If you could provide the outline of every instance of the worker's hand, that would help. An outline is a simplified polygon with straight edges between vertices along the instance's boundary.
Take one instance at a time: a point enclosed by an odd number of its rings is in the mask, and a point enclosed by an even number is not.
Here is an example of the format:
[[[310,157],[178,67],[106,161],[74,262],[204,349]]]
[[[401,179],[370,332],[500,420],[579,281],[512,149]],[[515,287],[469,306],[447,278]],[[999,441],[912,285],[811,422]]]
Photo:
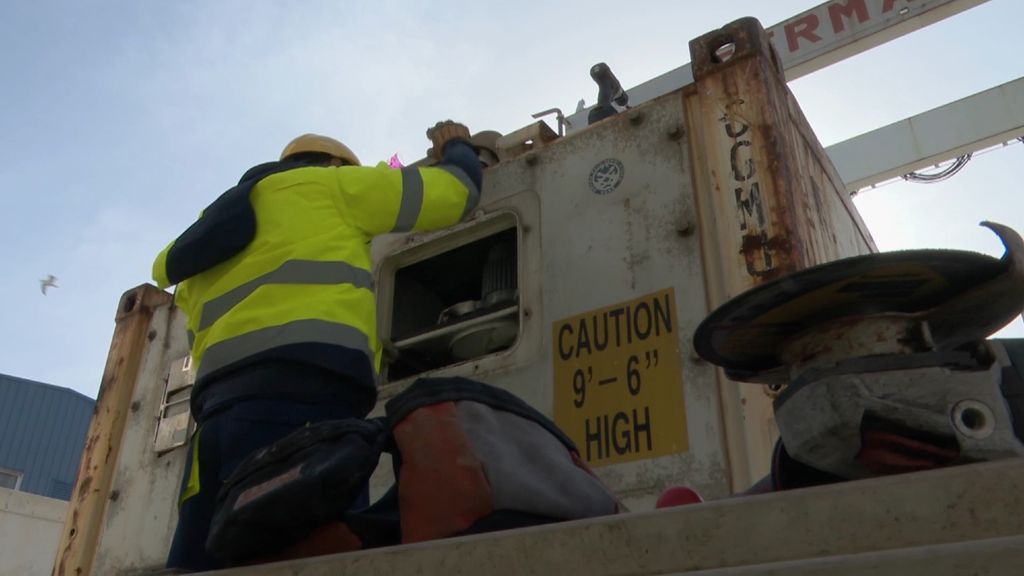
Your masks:
[[[454,139],[470,140],[470,131],[465,125],[449,120],[439,122],[427,130],[426,134],[433,144],[431,155],[437,160],[441,160],[445,144]]]

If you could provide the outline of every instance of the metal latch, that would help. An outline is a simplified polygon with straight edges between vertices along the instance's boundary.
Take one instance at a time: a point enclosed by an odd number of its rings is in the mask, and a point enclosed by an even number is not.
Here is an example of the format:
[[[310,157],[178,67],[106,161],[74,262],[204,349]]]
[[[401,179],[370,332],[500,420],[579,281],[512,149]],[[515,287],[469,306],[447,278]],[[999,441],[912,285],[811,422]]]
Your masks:
[[[158,420],[154,444],[158,456],[186,444],[194,425],[190,411],[190,397],[195,378],[190,355],[170,363],[165,379],[166,385],[158,415]]]

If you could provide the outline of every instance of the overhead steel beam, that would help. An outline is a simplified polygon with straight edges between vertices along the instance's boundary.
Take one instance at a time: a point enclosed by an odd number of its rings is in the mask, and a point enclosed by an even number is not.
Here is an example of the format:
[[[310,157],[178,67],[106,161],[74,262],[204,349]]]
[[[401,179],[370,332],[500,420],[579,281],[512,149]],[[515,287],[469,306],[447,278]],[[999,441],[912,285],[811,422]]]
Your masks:
[[[1002,143],[1024,135],[1024,78],[1018,79],[830,146],[826,150],[848,190],[852,192],[958,156]]]
[[[792,80],[979,5],[987,0],[833,0],[822,4],[767,29],[788,80]],[[630,105],[636,105],[692,83],[693,77],[690,64],[686,64],[628,90]],[[588,108],[568,116],[566,125],[568,132],[586,128]]]

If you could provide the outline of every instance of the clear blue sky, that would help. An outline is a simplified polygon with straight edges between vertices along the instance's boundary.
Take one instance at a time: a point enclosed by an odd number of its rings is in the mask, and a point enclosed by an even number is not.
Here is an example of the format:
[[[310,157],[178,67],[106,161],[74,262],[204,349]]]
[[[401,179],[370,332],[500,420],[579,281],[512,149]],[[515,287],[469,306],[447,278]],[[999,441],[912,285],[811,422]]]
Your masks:
[[[404,159],[419,159],[427,146],[423,130],[441,118],[457,118],[477,129],[510,131],[531,122],[530,113],[556,106],[571,111],[580,97],[592,102],[596,92],[587,71],[594,62],[607,61],[626,87],[635,85],[688,61],[688,40],[744,15],[757,16],[766,27],[820,3],[813,0],[749,0],[636,2],[486,2],[308,1],[10,1],[0,4],[0,250],[1,372],[96,394],[112,332],[115,306],[124,290],[148,281],[152,257],[249,166],[273,158],[290,138],[308,130],[334,135],[350,144],[366,162],[385,159],[397,151]],[[1023,2],[992,0],[978,8],[790,84],[822,142],[830,144],[1024,75]],[[895,183],[860,195],[856,201],[882,250],[943,246],[1002,254],[996,238],[976,224],[990,218],[1024,230],[1019,168],[1024,162],[1024,146],[1017,145],[979,157],[948,183],[926,186]],[[37,280],[52,272],[61,285],[44,298]],[[1019,321],[1006,334],[1024,336]]]

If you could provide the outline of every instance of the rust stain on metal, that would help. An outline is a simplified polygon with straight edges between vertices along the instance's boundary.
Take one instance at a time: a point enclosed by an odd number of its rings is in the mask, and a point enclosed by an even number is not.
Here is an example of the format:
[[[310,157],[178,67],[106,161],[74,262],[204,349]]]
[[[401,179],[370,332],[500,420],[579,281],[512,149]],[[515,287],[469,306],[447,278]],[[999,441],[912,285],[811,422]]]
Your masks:
[[[689,43],[697,98],[694,117],[702,145],[692,151],[702,162],[705,172],[698,177],[697,199],[704,219],[712,219],[717,226],[701,239],[715,243],[726,254],[736,254],[711,269],[719,277],[713,293],[709,293],[709,306],[716,306],[722,299],[815,264],[870,251],[871,243],[856,212],[836,187],[837,175],[790,93],[764,30],[755,19],[741,19]],[[728,456],[734,476],[730,482],[739,490],[751,464],[739,456],[750,448],[744,427],[753,408],[738,409],[743,395],[730,387],[722,387]],[[715,51],[731,42],[736,49],[731,57],[715,57]]]
[[[747,266],[747,273],[754,278],[757,283],[773,279],[788,273],[781,264],[790,262],[789,254],[792,245],[790,237],[786,236],[769,237],[766,232],[743,235],[740,252],[743,256]]]
[[[93,479],[91,475],[83,478],[79,484],[80,487],[79,492],[79,500],[83,499],[90,491]]]
[[[626,215],[624,220],[626,228],[625,233],[625,239],[627,255],[623,259],[630,278],[630,289],[636,289],[636,266],[638,259],[633,249],[634,244],[633,239],[633,229],[631,207],[630,199],[626,198],[623,202],[624,211]]]
[[[95,435],[90,435],[87,440],[86,446],[83,451],[86,453],[92,452],[98,439]],[[94,417],[98,412],[98,410],[94,410]]]
[[[503,161],[510,160],[539,148],[557,140],[561,138],[545,122],[539,121],[535,123],[498,138],[495,144],[497,148],[499,158]],[[537,156],[527,157],[527,163],[533,166],[537,161]]]
[[[66,572],[64,559],[68,557],[67,553],[73,544],[76,534],[76,530],[72,527],[70,532],[66,533],[65,538],[66,544],[58,549],[58,560],[55,564],[52,574],[59,576],[64,576]],[[71,518],[72,520],[72,525],[77,525],[78,517],[77,510],[73,510]]]
[[[786,364],[809,366],[813,363],[832,363],[839,360],[878,354],[905,354],[914,351],[916,322],[909,317],[897,315],[864,316],[858,315],[831,320],[819,325],[812,326],[785,343],[780,350],[780,357]]]
[[[733,201],[739,221],[739,234],[735,237],[747,274],[739,280],[750,285],[842,256],[870,251],[874,245],[844,193],[836,184],[835,172],[790,93],[777,66],[766,35],[754,19],[742,19],[691,42],[691,58],[710,139],[708,150],[712,186]],[[714,56],[716,50],[727,43],[735,43],[735,54],[725,60]],[[720,196],[715,202],[721,211],[730,209]]]

